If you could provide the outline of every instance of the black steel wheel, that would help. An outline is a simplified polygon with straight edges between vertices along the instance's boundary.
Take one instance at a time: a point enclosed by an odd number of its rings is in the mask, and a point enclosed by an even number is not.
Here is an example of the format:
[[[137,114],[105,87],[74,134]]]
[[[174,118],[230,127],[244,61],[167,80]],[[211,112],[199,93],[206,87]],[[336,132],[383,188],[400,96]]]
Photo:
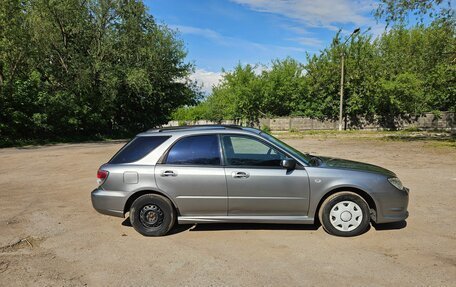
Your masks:
[[[162,196],[155,194],[147,194],[139,197],[134,201],[130,209],[130,221],[135,230],[146,236],[162,236],[168,233],[171,228],[173,227],[176,217],[174,208],[170,200]]]
[[[157,227],[161,225],[163,223],[164,215],[163,211],[157,205],[153,204],[152,205],[148,204],[150,205],[145,205],[140,211],[140,216],[139,218],[144,227],[148,228],[153,227]]]

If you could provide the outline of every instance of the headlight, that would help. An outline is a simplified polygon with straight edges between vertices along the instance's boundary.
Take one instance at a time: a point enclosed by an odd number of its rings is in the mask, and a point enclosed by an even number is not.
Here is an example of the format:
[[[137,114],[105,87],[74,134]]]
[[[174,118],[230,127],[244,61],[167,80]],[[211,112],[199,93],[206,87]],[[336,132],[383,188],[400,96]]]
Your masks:
[[[403,190],[403,185],[399,178],[395,177],[391,178],[388,178],[388,181],[395,187],[400,190]]]

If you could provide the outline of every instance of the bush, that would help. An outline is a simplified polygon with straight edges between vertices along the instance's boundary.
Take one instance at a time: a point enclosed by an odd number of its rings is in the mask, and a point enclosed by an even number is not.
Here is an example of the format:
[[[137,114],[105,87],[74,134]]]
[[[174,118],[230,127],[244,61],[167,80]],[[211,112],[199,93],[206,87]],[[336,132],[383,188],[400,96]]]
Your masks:
[[[268,134],[272,133],[271,132],[271,130],[269,126],[267,125],[262,125],[261,128],[262,131]]]

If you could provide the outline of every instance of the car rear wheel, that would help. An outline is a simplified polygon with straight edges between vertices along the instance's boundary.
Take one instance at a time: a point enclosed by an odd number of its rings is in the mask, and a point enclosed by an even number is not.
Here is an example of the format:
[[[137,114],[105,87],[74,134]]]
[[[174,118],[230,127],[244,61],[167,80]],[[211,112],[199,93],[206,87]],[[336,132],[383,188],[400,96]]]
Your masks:
[[[340,192],[328,197],[322,204],[319,211],[319,220],[326,232],[333,235],[346,237],[359,235],[365,232],[368,228],[370,224],[370,210],[368,204],[362,197],[355,193],[351,192]]]
[[[175,219],[175,211],[171,202],[166,198],[162,196],[154,194],[147,194],[139,197],[132,203],[130,210],[130,221],[135,230],[141,234],[147,236],[162,236],[168,233],[174,225]]]

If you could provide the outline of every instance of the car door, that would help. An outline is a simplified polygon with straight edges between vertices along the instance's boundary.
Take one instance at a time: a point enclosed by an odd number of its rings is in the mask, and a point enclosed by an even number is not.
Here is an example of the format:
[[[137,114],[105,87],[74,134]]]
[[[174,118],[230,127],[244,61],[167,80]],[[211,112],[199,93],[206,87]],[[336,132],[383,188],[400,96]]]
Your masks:
[[[227,215],[227,190],[224,169],[221,163],[221,159],[219,139],[218,135],[214,134],[204,135],[187,136],[180,139],[171,147],[161,163],[156,165],[155,172],[156,183],[159,188],[174,198],[177,204],[179,211],[182,216],[214,216]]]
[[[309,200],[309,182],[308,175],[305,169],[299,166],[292,170],[283,169],[280,165],[281,160],[287,158],[285,154],[259,138],[243,135],[234,135],[226,134],[221,136],[224,158],[225,170],[228,192],[228,215],[243,215],[270,216],[275,215],[280,216],[307,215]]]

